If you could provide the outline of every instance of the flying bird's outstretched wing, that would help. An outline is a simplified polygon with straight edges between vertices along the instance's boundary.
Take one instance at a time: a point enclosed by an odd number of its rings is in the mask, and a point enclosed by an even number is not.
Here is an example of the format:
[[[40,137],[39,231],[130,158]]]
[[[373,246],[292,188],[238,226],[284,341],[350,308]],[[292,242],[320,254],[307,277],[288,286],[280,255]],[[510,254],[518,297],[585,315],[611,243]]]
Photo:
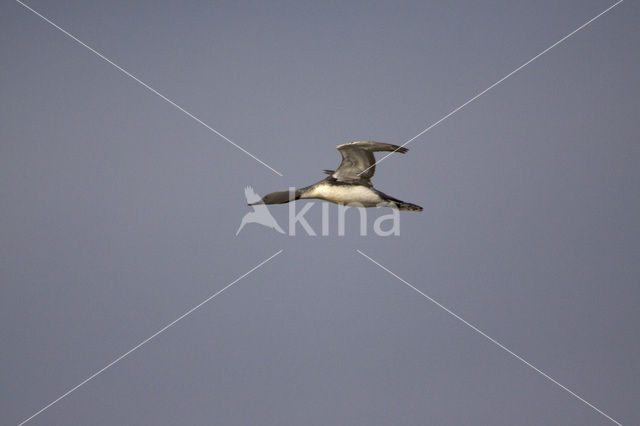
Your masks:
[[[259,201],[261,198],[253,189],[251,186],[247,186],[246,188],[245,186],[245,196],[248,204],[250,204]]]
[[[375,161],[374,152],[383,151],[406,153],[408,149],[400,146],[378,142],[366,141],[358,141],[340,145],[336,147],[340,152],[342,156],[342,161],[339,167],[332,175],[337,181],[348,183],[359,183],[371,186],[370,180],[375,172]]]

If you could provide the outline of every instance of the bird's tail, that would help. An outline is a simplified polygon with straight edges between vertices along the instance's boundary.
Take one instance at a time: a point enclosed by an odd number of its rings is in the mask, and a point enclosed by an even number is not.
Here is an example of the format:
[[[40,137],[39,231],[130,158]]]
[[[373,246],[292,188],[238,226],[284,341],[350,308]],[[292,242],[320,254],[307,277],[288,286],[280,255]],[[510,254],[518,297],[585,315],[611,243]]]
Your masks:
[[[395,202],[396,205],[399,210],[416,211],[422,211],[423,209],[422,207],[415,204],[404,202]]]

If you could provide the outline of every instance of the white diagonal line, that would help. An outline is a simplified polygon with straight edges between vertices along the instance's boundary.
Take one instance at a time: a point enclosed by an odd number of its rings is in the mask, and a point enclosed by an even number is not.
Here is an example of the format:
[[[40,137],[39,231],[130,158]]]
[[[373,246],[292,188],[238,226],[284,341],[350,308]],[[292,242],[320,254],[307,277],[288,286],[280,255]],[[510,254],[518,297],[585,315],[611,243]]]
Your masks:
[[[85,43],[72,34],[59,26],[49,19],[20,0],[15,0],[20,4],[51,25],[62,32],[69,37],[129,77],[179,110],[203,126],[251,157],[278,175],[282,176],[284,175],[263,161],[209,125],[193,114],[170,99],[117,64],[95,49]]]
[[[620,423],[567,387],[563,385],[552,377],[509,349],[509,348],[487,334],[480,329],[463,318],[411,284],[387,268],[364,253],[359,250],[355,250],[361,255],[387,272],[424,297],[464,324],[484,337],[517,359],[538,373],[590,407],[615,424],[622,426]]]
[[[400,147],[403,147],[413,141],[462,109],[513,75],[569,38],[605,14],[624,1],[620,0],[612,5],[571,32],[536,55],[497,81],[468,100],[464,103],[453,110],[437,121],[430,125],[415,136],[403,143]],[[398,150],[396,149],[378,160],[366,169],[359,173],[359,175],[365,172],[379,163]]]
[[[242,275],[237,278],[220,290],[213,294],[197,305],[193,307],[171,322],[121,355],[99,370],[91,375],[81,382],[26,419],[21,422],[18,426],[23,425],[31,420],[91,380],[147,343],[151,340],[171,327],[226,290],[254,271],[262,266],[281,253],[282,249],[264,260]]]

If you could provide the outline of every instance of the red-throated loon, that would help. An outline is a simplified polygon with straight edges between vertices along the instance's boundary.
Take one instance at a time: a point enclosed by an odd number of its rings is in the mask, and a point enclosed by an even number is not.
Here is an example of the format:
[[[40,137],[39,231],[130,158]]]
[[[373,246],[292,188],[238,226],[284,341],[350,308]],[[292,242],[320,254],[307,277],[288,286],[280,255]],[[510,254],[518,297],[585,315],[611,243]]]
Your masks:
[[[370,180],[375,171],[375,161],[374,152],[383,151],[406,153],[408,149],[396,145],[367,141],[358,141],[336,146],[342,156],[342,161],[337,170],[323,170],[330,176],[320,182],[304,188],[288,191],[283,191],[267,194],[260,201],[248,205],[263,204],[281,204],[300,199],[320,199],[339,204],[369,207],[387,206],[401,210],[422,211],[422,207],[393,198],[375,189]]]

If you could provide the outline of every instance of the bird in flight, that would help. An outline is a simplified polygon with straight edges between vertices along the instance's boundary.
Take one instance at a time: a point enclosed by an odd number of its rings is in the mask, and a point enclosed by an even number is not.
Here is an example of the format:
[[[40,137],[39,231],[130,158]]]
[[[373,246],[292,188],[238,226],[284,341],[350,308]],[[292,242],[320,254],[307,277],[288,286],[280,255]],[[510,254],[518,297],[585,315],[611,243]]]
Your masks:
[[[373,207],[388,206],[399,210],[422,211],[423,207],[396,199],[377,190],[372,186],[371,179],[375,172],[375,161],[374,152],[384,151],[406,153],[407,149],[397,145],[368,141],[358,141],[340,145],[336,147],[342,156],[342,161],[336,170],[323,170],[329,177],[309,186],[295,190],[275,192],[266,195],[260,200],[248,205],[271,204],[281,204],[300,199],[320,199],[339,204],[366,207]]]

